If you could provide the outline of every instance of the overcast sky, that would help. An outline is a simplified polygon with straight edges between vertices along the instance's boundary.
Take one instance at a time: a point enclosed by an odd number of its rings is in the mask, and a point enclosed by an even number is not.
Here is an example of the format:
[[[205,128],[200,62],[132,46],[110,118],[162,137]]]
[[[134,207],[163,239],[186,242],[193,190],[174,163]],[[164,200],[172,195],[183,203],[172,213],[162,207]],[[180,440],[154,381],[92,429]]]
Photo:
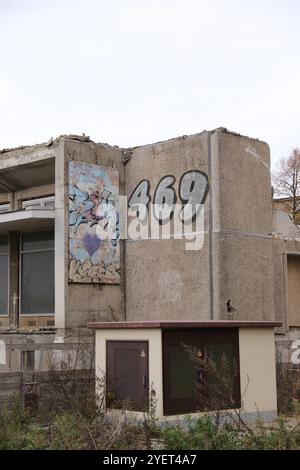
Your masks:
[[[294,0],[87,0],[0,0],[0,148],[43,142],[64,133],[85,133],[96,141],[122,146],[132,146],[211,129],[222,126],[234,131],[267,141],[271,147],[272,161],[288,154],[293,147],[300,145],[300,0]]]

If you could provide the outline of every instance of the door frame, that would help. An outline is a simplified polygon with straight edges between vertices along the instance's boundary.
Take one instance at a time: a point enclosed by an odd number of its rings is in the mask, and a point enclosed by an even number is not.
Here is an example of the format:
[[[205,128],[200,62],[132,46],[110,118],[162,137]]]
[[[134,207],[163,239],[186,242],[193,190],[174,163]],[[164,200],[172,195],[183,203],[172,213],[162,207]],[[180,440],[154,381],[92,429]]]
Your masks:
[[[106,387],[106,391],[108,388],[107,384],[108,376],[109,365],[108,352],[108,345],[112,343],[116,345],[119,344],[123,345],[127,343],[128,344],[144,344],[146,352],[146,383],[143,388],[144,388],[144,393],[145,395],[144,400],[144,404],[140,403],[140,405],[136,406],[130,410],[135,411],[147,411],[149,408],[149,340],[139,340],[123,339],[125,340],[119,339],[106,339],[105,343],[106,359],[106,375],[105,379]],[[106,396],[105,399],[106,402]],[[107,403],[106,406],[107,408]]]

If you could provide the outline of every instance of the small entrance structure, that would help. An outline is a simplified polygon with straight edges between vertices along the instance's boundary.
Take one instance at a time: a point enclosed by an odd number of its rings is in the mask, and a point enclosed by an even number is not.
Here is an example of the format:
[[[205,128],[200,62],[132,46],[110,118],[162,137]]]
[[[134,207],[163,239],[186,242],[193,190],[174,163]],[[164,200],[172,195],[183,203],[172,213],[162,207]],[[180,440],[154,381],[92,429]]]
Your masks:
[[[137,417],[141,411],[149,411],[149,397],[155,398],[156,417],[162,421],[176,419],[181,415],[198,412],[204,409],[209,410],[209,399],[205,405],[199,403],[196,383],[204,381],[205,377],[191,358],[191,354],[200,357],[208,357],[213,360],[217,368],[222,366],[222,360],[228,363],[227,375],[233,386],[232,390],[231,407],[241,409],[249,420],[255,419],[258,414],[265,421],[273,420],[277,414],[274,327],[279,327],[281,322],[231,321],[155,321],[141,322],[130,321],[126,322],[105,322],[89,323],[88,326],[96,330],[96,378],[102,380],[105,376],[106,384],[106,410],[126,405]]]

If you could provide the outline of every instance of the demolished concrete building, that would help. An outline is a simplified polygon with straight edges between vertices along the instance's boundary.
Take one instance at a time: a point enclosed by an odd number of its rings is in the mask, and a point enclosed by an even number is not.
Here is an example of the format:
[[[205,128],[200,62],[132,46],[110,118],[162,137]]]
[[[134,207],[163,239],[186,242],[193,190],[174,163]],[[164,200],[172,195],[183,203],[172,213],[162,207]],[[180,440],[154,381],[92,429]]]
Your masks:
[[[270,170],[270,152],[267,143],[220,129],[127,149],[94,142],[85,136],[64,135],[45,144],[2,150],[0,156],[0,261],[1,265],[0,310],[0,387],[5,374],[18,374],[3,394],[5,396],[26,379],[34,382],[34,372],[47,370],[51,361],[59,369],[66,369],[73,352],[79,347],[92,352],[95,334],[86,326],[91,322],[146,321],[277,321],[283,324],[276,329],[276,339],[286,361],[290,361],[291,343],[300,337],[300,229],[291,224],[287,214],[277,208],[273,210]],[[115,220],[115,232],[110,240],[101,239],[102,221],[109,225],[112,211],[120,213],[121,198],[144,197],[146,204],[156,199],[163,185],[183,208],[198,182],[201,186],[201,200],[203,219],[203,241],[201,249],[186,249],[187,239],[174,237],[174,232],[167,238],[152,234],[135,239],[120,235],[119,220]]]

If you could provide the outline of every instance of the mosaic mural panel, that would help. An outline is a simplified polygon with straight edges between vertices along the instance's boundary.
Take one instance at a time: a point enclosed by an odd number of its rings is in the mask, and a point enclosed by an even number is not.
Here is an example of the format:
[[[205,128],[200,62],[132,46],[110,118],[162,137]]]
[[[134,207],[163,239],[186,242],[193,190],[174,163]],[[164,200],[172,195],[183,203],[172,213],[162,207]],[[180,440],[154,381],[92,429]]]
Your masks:
[[[99,283],[120,284],[120,258],[119,235],[119,174],[118,169],[80,162],[70,161],[68,165],[69,224],[69,281],[83,283]]]

